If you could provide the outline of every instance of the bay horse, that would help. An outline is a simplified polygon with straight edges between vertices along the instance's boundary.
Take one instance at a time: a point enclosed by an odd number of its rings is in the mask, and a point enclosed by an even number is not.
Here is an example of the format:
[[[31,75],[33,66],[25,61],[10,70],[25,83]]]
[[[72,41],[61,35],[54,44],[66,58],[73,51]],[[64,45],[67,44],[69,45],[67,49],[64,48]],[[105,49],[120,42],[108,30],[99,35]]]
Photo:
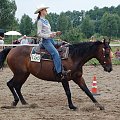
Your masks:
[[[69,81],[72,80],[80,87],[100,110],[103,110],[104,108],[94,97],[88,88],[83,77],[82,78],[83,72],[83,65],[88,61],[93,58],[96,58],[102,66],[106,72],[111,72],[112,70],[112,66],[111,59],[110,55],[111,51],[109,44],[111,42],[109,42],[105,40],[104,41],[88,42],[83,42],[69,45],[69,56],[67,60],[62,60],[62,63],[65,68],[71,70],[71,75],[65,78],[67,79],[58,82],[63,83],[62,84],[64,89],[68,100],[68,104],[69,108],[74,110],[77,108],[73,103],[71,98],[71,94],[69,86]],[[12,105],[14,107],[18,104],[19,100],[20,100],[23,105],[26,105],[27,103],[24,98],[21,92],[21,88],[22,86],[25,82],[30,74],[31,74],[40,79],[44,80],[57,82],[53,69],[54,65],[52,60],[41,60],[41,62],[40,63],[36,62],[31,62],[30,57],[30,55],[32,48],[31,46],[17,46],[19,47],[11,48],[6,48],[2,51],[0,53],[0,66],[1,68],[3,64],[6,58],[7,58],[7,63],[9,67],[13,73],[13,77],[7,83],[7,85],[12,93],[14,98],[14,102],[13,100]]]

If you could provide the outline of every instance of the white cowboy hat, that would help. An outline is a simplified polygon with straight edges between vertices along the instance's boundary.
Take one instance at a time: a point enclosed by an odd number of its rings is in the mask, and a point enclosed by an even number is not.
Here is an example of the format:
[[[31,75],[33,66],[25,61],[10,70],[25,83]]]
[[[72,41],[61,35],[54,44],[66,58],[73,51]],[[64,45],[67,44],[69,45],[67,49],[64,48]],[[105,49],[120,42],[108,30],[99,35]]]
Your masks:
[[[39,8],[37,8],[37,10],[33,13],[36,14],[40,11],[44,9],[48,9],[49,7],[46,6],[42,4],[42,6],[41,4]]]

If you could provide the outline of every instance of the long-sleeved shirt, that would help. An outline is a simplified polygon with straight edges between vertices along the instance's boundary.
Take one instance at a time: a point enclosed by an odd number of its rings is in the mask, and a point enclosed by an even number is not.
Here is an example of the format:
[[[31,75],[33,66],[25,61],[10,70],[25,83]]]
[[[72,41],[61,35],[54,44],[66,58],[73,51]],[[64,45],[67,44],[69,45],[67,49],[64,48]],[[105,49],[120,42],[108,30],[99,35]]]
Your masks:
[[[38,20],[37,25],[37,33],[38,37],[47,39],[48,37],[49,39],[51,32],[52,34],[51,30],[51,27],[48,20],[42,17]]]

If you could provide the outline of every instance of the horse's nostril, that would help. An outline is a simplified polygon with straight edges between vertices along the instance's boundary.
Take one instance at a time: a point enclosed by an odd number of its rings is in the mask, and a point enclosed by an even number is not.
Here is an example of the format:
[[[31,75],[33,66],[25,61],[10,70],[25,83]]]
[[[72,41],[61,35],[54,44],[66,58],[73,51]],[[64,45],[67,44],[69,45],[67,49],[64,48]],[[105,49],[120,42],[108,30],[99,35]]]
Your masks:
[[[111,68],[107,71],[110,72],[112,71],[112,68]]]

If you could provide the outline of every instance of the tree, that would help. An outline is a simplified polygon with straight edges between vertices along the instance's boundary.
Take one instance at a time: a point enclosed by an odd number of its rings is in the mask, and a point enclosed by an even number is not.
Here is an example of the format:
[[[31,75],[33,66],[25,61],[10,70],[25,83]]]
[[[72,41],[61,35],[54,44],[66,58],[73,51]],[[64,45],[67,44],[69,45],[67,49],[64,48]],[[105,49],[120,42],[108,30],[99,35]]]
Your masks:
[[[81,25],[81,29],[82,33],[84,33],[87,38],[90,38],[94,33],[94,31],[95,27],[93,22],[87,15],[83,20]]]
[[[6,29],[10,29],[13,24],[13,23],[15,19],[15,13],[17,8],[15,2],[15,0],[0,0],[0,28]]]
[[[82,34],[84,33],[81,33],[81,31],[79,27],[75,27],[77,28],[73,28],[68,31],[66,31],[64,35],[62,37],[63,40],[73,43],[76,43],[84,40],[82,39],[86,37]]]
[[[49,13],[47,16],[48,21],[49,20],[52,30],[53,31],[57,31],[58,30],[57,25],[59,15],[58,15],[55,13]]]
[[[69,18],[71,22],[73,27],[78,27],[76,26],[80,25],[82,18],[82,12],[76,11],[75,10],[72,12],[68,11],[64,14],[68,17],[69,17]]]
[[[103,15],[105,11],[102,10],[104,9],[100,9],[96,6],[95,5],[94,10],[87,11],[86,14],[87,15],[93,20],[97,20],[96,21],[101,19],[101,18]]]
[[[106,36],[110,37],[115,36],[113,37],[118,37],[120,32],[120,17],[116,14],[105,13],[102,18],[101,21],[101,33]]]
[[[63,32],[64,33],[66,33],[64,32],[68,30],[72,27],[71,23],[70,18],[63,13],[62,12],[58,18],[57,29]]]
[[[20,32],[24,35],[30,35],[32,31],[33,25],[32,19],[28,16],[29,15],[24,14],[21,19],[20,24]]]
[[[115,12],[120,16],[120,4],[115,8]]]

